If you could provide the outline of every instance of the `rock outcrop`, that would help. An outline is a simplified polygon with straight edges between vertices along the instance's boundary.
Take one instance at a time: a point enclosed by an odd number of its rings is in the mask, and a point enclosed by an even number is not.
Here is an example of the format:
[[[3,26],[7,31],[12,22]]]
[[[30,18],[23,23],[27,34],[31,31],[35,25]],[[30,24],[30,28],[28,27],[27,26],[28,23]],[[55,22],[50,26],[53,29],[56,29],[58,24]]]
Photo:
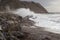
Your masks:
[[[22,18],[21,16],[8,12],[2,12],[4,13],[0,13],[0,40],[23,40],[27,39],[27,37],[29,33],[28,32],[24,32],[22,29],[23,26],[32,26],[34,22],[30,20],[27,18]],[[28,19],[28,20],[27,21],[27,19]]]
[[[0,40],[21,40],[27,36],[24,35],[28,35],[26,33],[21,30],[22,17],[19,16],[11,13],[0,13]]]

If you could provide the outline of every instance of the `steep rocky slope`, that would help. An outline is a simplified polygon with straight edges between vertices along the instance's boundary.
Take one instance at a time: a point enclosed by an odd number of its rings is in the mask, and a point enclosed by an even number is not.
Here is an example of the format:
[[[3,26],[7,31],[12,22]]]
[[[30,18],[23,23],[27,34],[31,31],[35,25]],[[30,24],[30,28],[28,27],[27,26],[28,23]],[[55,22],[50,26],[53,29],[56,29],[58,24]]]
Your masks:
[[[40,13],[47,13],[47,11],[41,4],[33,2],[29,2],[16,0],[1,0],[0,5],[0,10],[2,11],[3,10],[7,10],[8,8],[13,9],[24,8],[28,8],[35,12]]]
[[[47,10],[41,5],[39,3],[31,2],[21,1],[23,2],[19,2],[24,6],[21,7],[29,8],[33,11],[39,13],[47,13]]]

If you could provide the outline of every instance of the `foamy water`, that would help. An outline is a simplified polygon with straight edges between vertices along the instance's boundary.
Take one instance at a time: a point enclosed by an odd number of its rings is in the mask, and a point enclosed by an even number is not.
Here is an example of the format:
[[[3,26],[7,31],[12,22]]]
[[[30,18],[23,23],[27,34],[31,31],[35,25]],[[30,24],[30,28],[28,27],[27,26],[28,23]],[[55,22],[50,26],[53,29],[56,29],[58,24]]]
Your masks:
[[[17,9],[16,11],[13,11],[14,13],[23,17],[23,18],[27,16],[32,16],[30,15],[34,16],[32,18],[28,18],[31,20],[37,23],[34,25],[45,28],[45,31],[47,31],[60,34],[60,14],[39,14],[35,13],[29,9],[27,8],[28,9],[24,8],[19,8],[21,9]]]

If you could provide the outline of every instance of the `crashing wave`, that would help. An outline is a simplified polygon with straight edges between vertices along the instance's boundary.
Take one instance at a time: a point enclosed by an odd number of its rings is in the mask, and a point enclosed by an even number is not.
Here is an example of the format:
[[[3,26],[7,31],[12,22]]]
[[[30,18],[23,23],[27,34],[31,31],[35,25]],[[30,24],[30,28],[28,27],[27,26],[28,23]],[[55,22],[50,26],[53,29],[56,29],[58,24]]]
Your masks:
[[[53,33],[57,33],[60,34],[60,20],[59,19],[60,19],[60,14],[37,14],[37,13],[35,13],[28,8],[21,8],[16,10],[16,11],[13,11],[15,14],[22,16],[24,19],[25,17],[30,17],[29,20],[31,20],[37,23],[34,24],[36,26],[45,28],[44,30],[46,31],[53,32]],[[31,16],[31,17],[30,17]]]

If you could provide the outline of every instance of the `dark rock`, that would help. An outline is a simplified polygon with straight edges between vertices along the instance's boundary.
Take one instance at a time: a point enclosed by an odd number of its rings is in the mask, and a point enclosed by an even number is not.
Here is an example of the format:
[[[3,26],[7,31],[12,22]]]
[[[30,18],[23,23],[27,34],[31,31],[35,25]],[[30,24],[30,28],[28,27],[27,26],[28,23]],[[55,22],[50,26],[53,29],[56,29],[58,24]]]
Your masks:
[[[0,29],[1,27],[0,32],[0,39],[3,40],[19,40],[24,38],[25,34],[21,29],[21,27],[22,17],[14,14],[12,13],[0,13],[0,26],[1,24]],[[2,29],[2,30],[1,31],[1,29]]]

